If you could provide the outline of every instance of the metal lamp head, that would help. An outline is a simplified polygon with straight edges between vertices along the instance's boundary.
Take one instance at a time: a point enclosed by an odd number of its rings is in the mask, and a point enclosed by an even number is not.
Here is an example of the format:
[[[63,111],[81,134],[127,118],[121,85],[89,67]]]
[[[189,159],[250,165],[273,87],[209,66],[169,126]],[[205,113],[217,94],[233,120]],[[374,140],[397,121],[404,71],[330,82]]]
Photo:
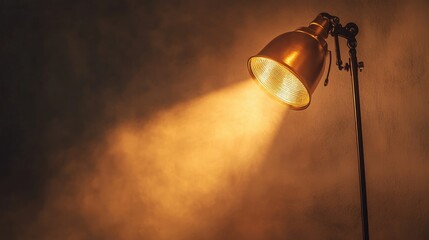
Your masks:
[[[299,28],[292,32],[285,33],[275,38],[255,56],[248,59],[248,68],[251,75],[268,93],[297,111],[307,108],[310,103],[312,95],[323,74],[327,49],[327,44],[324,39],[328,36],[330,25],[328,20],[319,15],[315,20],[311,22],[309,27],[305,27]]]

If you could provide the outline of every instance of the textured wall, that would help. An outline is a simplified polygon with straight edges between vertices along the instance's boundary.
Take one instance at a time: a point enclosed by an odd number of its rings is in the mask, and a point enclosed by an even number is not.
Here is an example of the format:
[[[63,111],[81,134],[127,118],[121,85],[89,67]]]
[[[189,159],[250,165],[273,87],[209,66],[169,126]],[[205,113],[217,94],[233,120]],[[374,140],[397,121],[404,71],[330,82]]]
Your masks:
[[[367,176],[370,230],[372,239],[429,239],[429,111],[429,53],[427,26],[429,5],[423,1],[197,1],[128,1],[118,3],[111,1],[78,1],[60,2],[2,1],[1,6],[1,134],[1,197],[0,238],[5,239],[360,239],[360,214],[352,96],[349,74],[332,68],[329,87],[318,86],[308,110],[298,112],[288,110],[262,93],[249,79],[246,67],[247,58],[258,51],[275,36],[308,24],[320,11],[339,16],[343,23],[356,22],[360,28],[358,39],[358,59],[365,61],[365,69],[360,75],[361,97]],[[345,42],[342,42],[343,60],[347,58]]]

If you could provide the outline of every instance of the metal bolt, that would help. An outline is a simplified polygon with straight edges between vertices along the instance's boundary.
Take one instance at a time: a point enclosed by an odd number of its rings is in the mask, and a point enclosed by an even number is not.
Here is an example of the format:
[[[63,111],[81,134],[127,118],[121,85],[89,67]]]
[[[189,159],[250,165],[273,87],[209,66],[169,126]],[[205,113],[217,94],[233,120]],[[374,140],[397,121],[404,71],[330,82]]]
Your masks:
[[[362,61],[358,63],[358,67],[360,72],[362,72],[362,71],[364,67],[364,61],[363,63]]]
[[[345,70],[348,71],[349,71],[350,67],[350,64],[348,63],[346,63],[344,67]]]

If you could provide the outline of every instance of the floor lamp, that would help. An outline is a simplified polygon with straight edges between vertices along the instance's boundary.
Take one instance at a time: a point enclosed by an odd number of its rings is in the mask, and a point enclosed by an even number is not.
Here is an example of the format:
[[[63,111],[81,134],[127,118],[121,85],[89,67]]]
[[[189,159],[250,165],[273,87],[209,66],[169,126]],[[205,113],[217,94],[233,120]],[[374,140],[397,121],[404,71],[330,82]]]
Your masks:
[[[318,84],[324,71],[325,64],[325,60],[329,52],[329,67],[327,76],[324,83],[325,87],[328,83],[328,80],[331,63],[331,53],[328,49],[325,39],[330,35],[334,37],[336,54],[336,64],[340,70],[350,71],[353,84],[353,93],[355,116],[358,155],[360,198],[361,207],[362,235],[364,240],[369,240],[368,217],[365,174],[364,156],[360,106],[358,75],[358,71],[363,69],[363,62],[358,62],[356,52],[357,42],[355,37],[358,33],[358,26],[354,23],[348,23],[343,27],[340,23],[339,18],[326,13],[321,13],[312,21],[308,27],[303,27],[299,28],[294,31],[285,33],[275,38],[256,55],[252,57],[248,60],[248,68],[251,75],[259,84],[263,89],[278,100],[288,105],[291,109],[298,110],[302,110],[308,107],[311,100],[311,96]],[[346,38],[349,51],[349,63],[342,63],[339,45],[339,37]]]

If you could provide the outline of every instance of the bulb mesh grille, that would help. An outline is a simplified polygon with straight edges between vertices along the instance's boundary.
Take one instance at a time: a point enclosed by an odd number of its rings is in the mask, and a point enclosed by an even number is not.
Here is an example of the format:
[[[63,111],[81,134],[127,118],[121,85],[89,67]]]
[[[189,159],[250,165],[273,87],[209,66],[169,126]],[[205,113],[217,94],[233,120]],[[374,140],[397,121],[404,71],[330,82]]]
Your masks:
[[[304,107],[308,105],[310,101],[310,97],[308,92],[305,87],[301,82],[288,68],[281,64],[273,60],[267,58],[261,57],[254,57],[250,59],[250,67],[252,72],[256,79],[264,88],[267,91],[275,97],[285,103],[297,108]]]

